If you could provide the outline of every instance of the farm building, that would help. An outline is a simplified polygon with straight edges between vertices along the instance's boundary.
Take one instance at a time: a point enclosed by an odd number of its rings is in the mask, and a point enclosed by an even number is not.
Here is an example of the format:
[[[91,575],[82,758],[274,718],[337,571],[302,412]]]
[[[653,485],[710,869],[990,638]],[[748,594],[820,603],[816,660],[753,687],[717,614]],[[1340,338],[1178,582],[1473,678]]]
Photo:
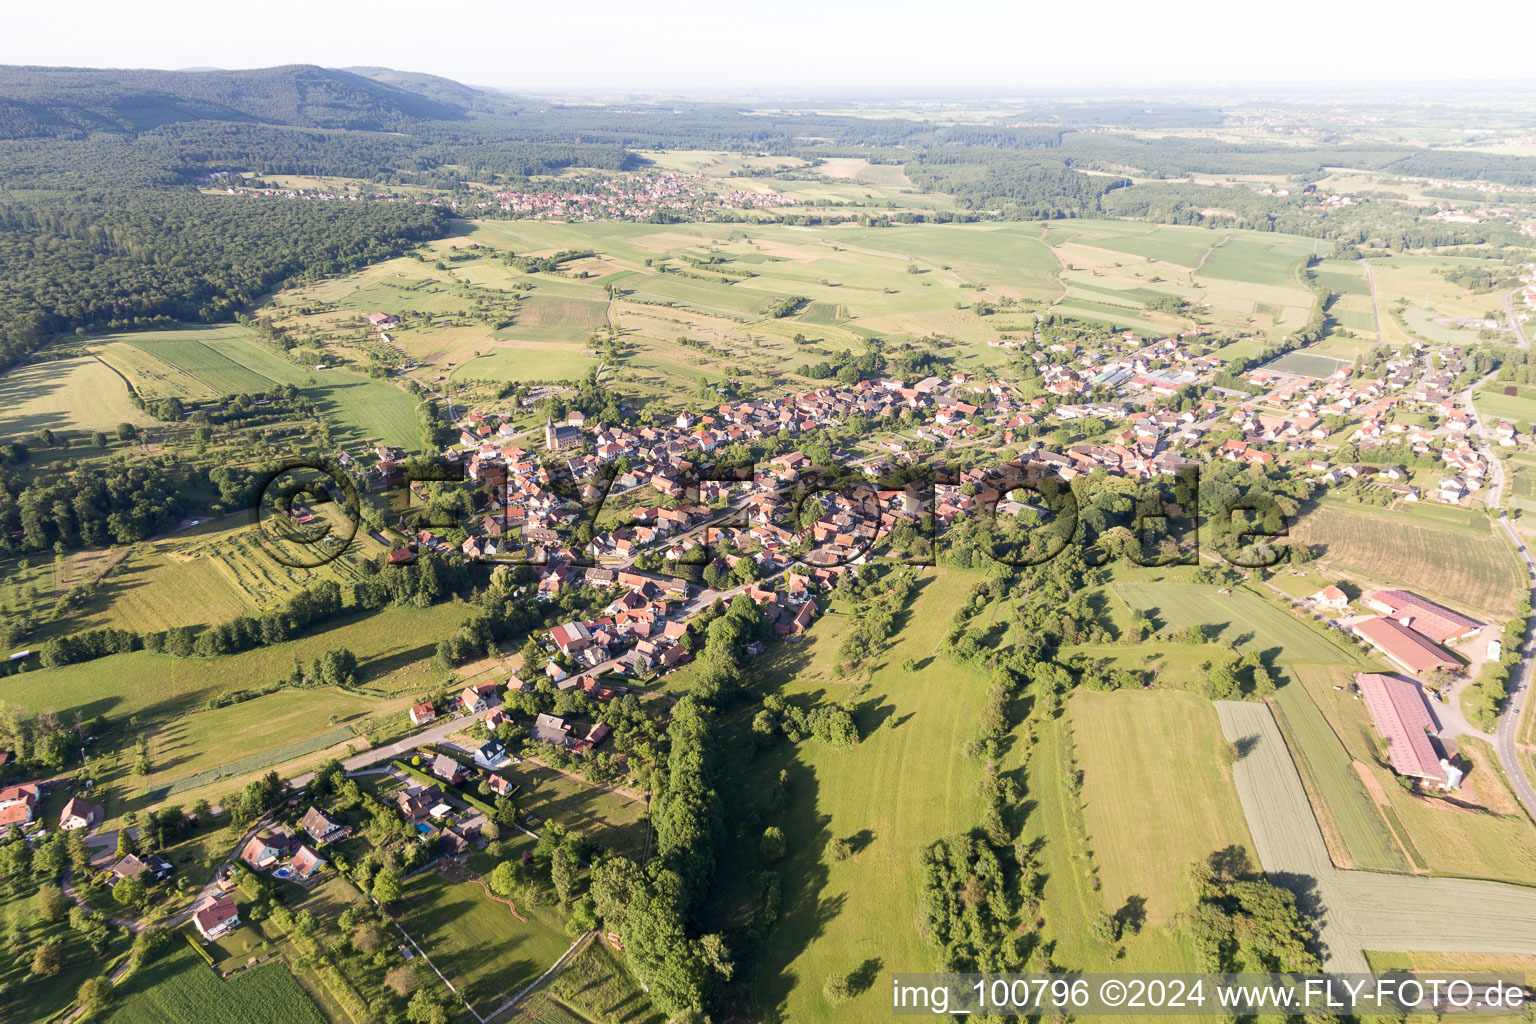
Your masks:
[[[1357,621],[1352,628],[1357,634],[1394,664],[1410,674],[1420,674],[1440,668],[1455,670],[1461,665],[1438,645],[1394,619],[1385,617],[1374,617]]]
[[[1330,584],[1311,596],[1311,601],[1317,606],[1341,611],[1348,607],[1349,600],[1346,594],[1338,587]]]
[[[1443,607],[1409,591],[1396,589],[1374,591],[1363,596],[1363,604],[1399,622],[1437,644],[1444,644],[1472,636],[1482,628],[1482,624],[1466,616]]]
[[[1429,737],[1435,727],[1419,685],[1411,680],[1378,673],[1364,673],[1356,676],[1356,680],[1377,732],[1386,741],[1389,761],[1399,775],[1433,783],[1443,789],[1456,788],[1462,773],[1438,755]]]

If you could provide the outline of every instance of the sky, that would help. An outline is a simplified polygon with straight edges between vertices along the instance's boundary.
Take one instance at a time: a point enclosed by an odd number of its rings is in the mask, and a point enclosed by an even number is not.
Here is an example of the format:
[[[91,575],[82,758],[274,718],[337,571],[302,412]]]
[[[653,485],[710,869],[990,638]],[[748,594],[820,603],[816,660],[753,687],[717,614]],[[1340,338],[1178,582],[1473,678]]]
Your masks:
[[[437,74],[470,84],[523,91],[610,90],[710,92],[761,89],[785,91],[966,89],[1071,91],[1095,88],[1377,85],[1532,79],[1536,74],[1527,31],[1536,25],[1528,0],[1487,0],[1477,6],[1476,25],[1443,32],[1444,11],[1417,0],[1346,0],[1300,8],[1235,0],[1036,2],[1025,0],[774,0],[766,3],[610,0],[534,4],[461,0],[452,4],[374,0],[367,4],[219,5],[200,0],[75,0],[12,2],[4,14],[0,63],[90,67],[245,68],[300,63],[337,67],[372,65]]]

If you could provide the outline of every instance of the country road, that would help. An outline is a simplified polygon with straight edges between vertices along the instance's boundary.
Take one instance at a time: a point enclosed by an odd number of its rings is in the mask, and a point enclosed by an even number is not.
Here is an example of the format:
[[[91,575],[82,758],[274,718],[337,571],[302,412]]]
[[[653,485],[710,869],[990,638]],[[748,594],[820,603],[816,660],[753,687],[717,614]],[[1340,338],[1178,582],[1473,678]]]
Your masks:
[[[1533,660],[1536,656],[1536,612],[1527,623],[1521,650],[1521,659],[1510,682],[1509,694],[1497,723],[1495,746],[1505,774],[1528,815],[1536,821],[1536,791],[1519,757],[1518,745],[1522,710],[1527,702],[1533,675]],[[1518,552],[1528,575],[1528,582],[1536,583],[1536,562],[1506,516],[1501,513],[1499,522]]]
[[[1536,920],[1536,888],[1484,880],[1384,873],[1336,868],[1332,863],[1298,773],[1268,706],[1256,702],[1216,701],[1222,732],[1240,751],[1232,773],[1262,868],[1277,883],[1297,894],[1299,905],[1317,921],[1325,969],[1331,972],[1368,972],[1365,951],[1398,952],[1529,954],[1532,948],[1532,922]]]

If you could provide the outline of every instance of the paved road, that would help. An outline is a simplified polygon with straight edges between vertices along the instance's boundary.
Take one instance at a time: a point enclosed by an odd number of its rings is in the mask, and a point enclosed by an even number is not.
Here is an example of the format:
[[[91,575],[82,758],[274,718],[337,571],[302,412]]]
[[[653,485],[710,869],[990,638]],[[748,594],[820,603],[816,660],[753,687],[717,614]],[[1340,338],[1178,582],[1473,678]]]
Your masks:
[[[1218,701],[1216,707],[1224,736],[1239,747],[1240,756],[1232,772],[1261,866],[1274,881],[1298,894],[1299,903],[1318,920],[1325,969],[1336,972],[1364,972],[1370,970],[1363,952],[1531,953],[1532,922],[1536,920],[1536,888],[1482,880],[1391,874],[1340,869],[1333,866],[1294,764],[1267,705],[1252,702]]]
[[[1536,612],[1527,624],[1521,648],[1521,660],[1514,671],[1509,694],[1497,725],[1495,745],[1504,771],[1527,813],[1536,821],[1536,790],[1518,756],[1518,740],[1524,707],[1527,702],[1533,677],[1533,662],[1536,658]],[[1500,514],[1499,522],[1514,545],[1526,569],[1529,581],[1536,581],[1536,562],[1506,516]]]
[[[425,729],[410,734],[400,740],[383,746],[372,748],[342,760],[344,771],[353,772],[410,752],[424,745],[441,743],[450,734],[467,727],[472,723],[473,716],[447,716]],[[301,788],[314,779],[312,771],[288,780],[295,790]]]

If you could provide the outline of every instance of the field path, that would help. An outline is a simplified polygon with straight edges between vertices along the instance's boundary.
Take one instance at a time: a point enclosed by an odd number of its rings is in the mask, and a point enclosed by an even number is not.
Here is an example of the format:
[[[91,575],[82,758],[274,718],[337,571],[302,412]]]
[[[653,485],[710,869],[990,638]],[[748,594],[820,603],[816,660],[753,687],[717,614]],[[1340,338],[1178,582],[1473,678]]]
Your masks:
[[[1503,301],[1503,307],[1518,341],[1522,348],[1530,348],[1530,341],[1524,330],[1523,326],[1517,317],[1514,309],[1513,300],[1519,289],[1515,289],[1505,294]]]
[[[1531,953],[1536,915],[1536,889],[1490,881],[1339,870],[1332,865],[1291,756],[1267,705],[1249,702],[1220,701],[1215,703],[1224,735],[1240,749],[1233,775],[1263,869],[1273,881],[1297,894],[1299,905],[1317,920],[1325,969],[1336,972],[1369,972],[1365,951],[1414,952]]]
[[[1382,342],[1377,294],[1372,265],[1372,261],[1368,259],[1364,261],[1365,276],[1370,289],[1373,320],[1373,326],[1377,345]]]

